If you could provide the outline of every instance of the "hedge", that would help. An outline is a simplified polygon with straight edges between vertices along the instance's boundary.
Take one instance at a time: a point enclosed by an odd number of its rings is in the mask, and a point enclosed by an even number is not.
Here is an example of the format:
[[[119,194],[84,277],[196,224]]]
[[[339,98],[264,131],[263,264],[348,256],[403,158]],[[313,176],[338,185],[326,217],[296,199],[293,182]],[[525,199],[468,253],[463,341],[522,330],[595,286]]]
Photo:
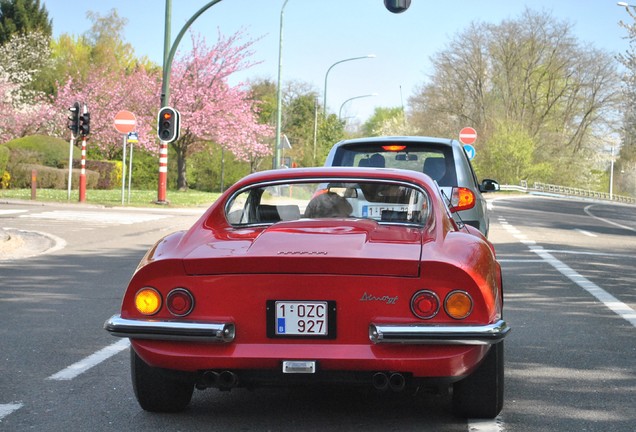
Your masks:
[[[11,174],[11,188],[31,188],[31,178],[32,170],[37,170],[37,187],[49,189],[64,189],[68,187],[68,169],[60,169],[34,164],[20,164],[15,166]],[[86,170],[86,181],[87,189],[95,189],[99,179],[99,173],[92,171]],[[74,169],[72,173],[72,188],[78,189],[79,185],[80,170]]]
[[[59,168],[68,167],[69,153],[69,143],[63,140],[58,138],[40,135],[34,135],[25,137],[14,139],[3,144],[9,149],[11,154],[10,159],[11,165],[21,164],[35,164]],[[75,146],[73,148],[73,158],[78,160],[81,156],[81,150]]]

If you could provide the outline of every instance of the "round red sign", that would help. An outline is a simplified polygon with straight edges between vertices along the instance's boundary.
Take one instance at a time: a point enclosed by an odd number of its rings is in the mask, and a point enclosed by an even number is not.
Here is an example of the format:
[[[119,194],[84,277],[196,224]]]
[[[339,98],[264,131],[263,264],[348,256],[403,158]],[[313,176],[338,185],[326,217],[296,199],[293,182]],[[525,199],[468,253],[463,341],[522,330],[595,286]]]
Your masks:
[[[114,124],[115,128],[119,133],[126,134],[135,131],[137,123],[135,115],[131,112],[123,110],[117,113],[114,118]]]
[[[471,127],[465,127],[463,128],[462,128],[459,134],[459,141],[463,144],[472,144],[476,141],[477,135],[477,133],[475,129]]]

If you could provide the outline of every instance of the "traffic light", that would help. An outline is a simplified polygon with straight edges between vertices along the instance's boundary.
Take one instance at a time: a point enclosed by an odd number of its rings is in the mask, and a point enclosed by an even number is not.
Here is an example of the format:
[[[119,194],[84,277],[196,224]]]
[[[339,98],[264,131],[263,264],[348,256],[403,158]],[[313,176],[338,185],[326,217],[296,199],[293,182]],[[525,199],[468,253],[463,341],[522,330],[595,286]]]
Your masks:
[[[180,115],[178,111],[170,107],[164,107],[159,111],[158,120],[158,127],[157,132],[160,140],[166,142],[172,142],[179,138],[180,120]]]
[[[412,0],[384,0],[385,7],[392,13],[401,13],[407,10],[410,6]]]
[[[83,108],[83,112],[79,117],[79,133],[83,136],[85,137],[89,135],[90,131],[90,113],[88,112],[86,104],[84,104]]]
[[[71,130],[73,137],[77,136],[79,131],[79,126],[80,106],[79,102],[75,102],[72,107],[69,107],[69,111],[71,112],[68,117],[68,128]]]

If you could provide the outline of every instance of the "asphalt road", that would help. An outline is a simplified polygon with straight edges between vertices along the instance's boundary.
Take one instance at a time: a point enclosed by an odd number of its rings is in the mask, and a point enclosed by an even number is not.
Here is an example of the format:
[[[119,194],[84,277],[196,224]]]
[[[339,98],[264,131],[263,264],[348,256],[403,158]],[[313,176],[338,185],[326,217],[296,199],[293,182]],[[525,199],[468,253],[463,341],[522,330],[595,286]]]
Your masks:
[[[636,429],[636,312],[636,276],[634,269],[636,250],[636,208],[631,207],[540,197],[511,198],[501,195],[494,201],[490,235],[504,270],[505,316],[514,330],[506,340],[506,403],[499,420],[481,423],[454,418],[450,413],[448,395],[377,394],[364,390],[324,388],[237,390],[223,393],[213,390],[196,392],[190,408],[182,414],[162,415],[146,413],[138,407],[131,388],[126,342],[108,335],[102,328],[104,320],[117,311],[127,282],[147,248],[166,233],[190,226],[201,211],[171,211],[167,209],[109,209],[86,206],[45,206],[18,203],[0,204],[0,228],[22,230],[46,237],[53,248],[44,254],[18,258],[16,247],[8,258],[0,253],[0,431],[181,431],[401,430],[406,431],[632,431]],[[0,238],[0,252],[7,243],[4,236]]]

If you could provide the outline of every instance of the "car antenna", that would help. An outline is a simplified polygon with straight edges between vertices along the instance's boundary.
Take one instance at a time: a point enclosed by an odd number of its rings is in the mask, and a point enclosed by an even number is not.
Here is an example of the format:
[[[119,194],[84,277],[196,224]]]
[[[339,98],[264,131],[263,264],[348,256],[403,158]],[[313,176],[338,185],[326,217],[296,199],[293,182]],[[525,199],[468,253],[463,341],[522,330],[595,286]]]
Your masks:
[[[469,233],[468,229],[462,219],[458,212],[454,212],[456,213],[452,213],[453,218],[458,226],[459,229],[465,229]],[[455,206],[453,206],[450,198],[446,195],[445,191],[440,188],[441,195],[442,195],[447,202],[447,204],[449,208],[453,208]],[[455,218],[456,215],[457,221]]]

